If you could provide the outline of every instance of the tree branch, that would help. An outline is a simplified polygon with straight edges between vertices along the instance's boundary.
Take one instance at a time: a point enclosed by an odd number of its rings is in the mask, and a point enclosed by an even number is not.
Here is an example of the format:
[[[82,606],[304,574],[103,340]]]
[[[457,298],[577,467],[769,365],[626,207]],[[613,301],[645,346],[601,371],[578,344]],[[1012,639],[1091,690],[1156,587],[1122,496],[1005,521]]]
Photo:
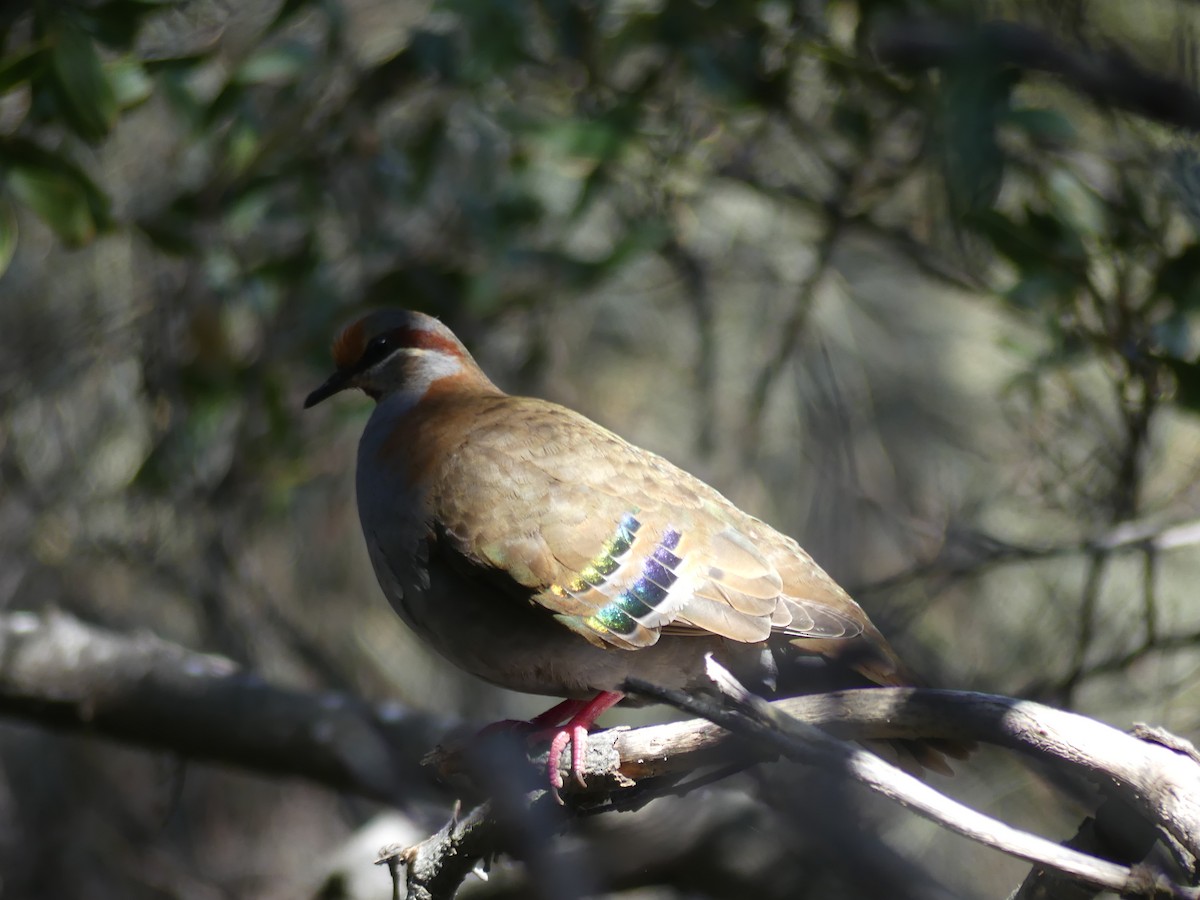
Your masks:
[[[637,692],[709,718],[593,735],[583,764],[590,784],[567,795],[573,809],[628,808],[703,767],[783,755],[839,770],[946,826],[1002,850],[1125,893],[1159,888],[1179,897],[1200,896],[1145,870],[1099,861],[1005,826],[955,803],[872,756],[839,740],[936,738],[981,741],[1026,752],[1094,779],[1166,834],[1194,858],[1200,858],[1200,763],[1167,739],[1142,740],[1085,717],[1022,700],[964,692],[879,688],[793,698],[732,711],[707,700],[636,684]],[[227,762],[278,775],[291,775],[394,803],[432,789],[430,773],[418,766],[422,754],[451,723],[405,712],[383,713],[342,694],[311,695],[267,685],[221,658],[194,653],[147,635],[126,637],[84,624],[62,613],[0,615],[0,713],[174,752],[190,758]],[[466,773],[501,806],[503,827],[498,833],[485,827],[465,845],[462,827],[450,827],[415,859],[448,857],[445,842],[451,841],[458,882],[470,869],[463,857],[498,848],[487,835],[504,834],[505,848],[555,876],[561,896],[586,893],[585,884],[570,883],[543,849],[562,818],[525,819],[530,810],[548,808],[537,792],[545,757],[527,767],[523,742],[509,738],[509,748],[471,763],[468,753],[443,750],[434,756],[444,776]],[[747,757],[743,737],[749,733],[758,745],[758,756]],[[422,870],[436,881],[445,865],[434,863]]]
[[[953,527],[947,530],[941,553],[934,559],[888,577],[856,586],[853,595],[858,596],[863,593],[888,591],[916,580],[937,576],[956,578],[979,575],[998,565],[1053,560],[1095,553],[1160,553],[1200,544],[1200,520],[1190,518],[1177,522],[1129,521],[1104,530],[1091,537],[1055,544],[1034,544],[1015,542],[969,527]]]
[[[1200,766],[1192,756],[1158,741],[1148,742],[1079,715],[1018,699],[973,693],[897,688],[875,688],[785,699],[766,705],[767,725],[718,707],[711,701],[641,683],[629,686],[636,692],[706,718],[629,730],[613,729],[590,737],[584,765],[589,784],[586,790],[568,788],[568,802],[587,804],[638,782],[642,785],[710,765],[747,757],[740,737],[751,736],[760,746],[760,759],[781,754],[843,773],[941,825],[1001,851],[1033,861],[1045,868],[1120,892],[1149,895],[1158,890],[1175,897],[1200,897],[1200,892],[1175,885],[1145,867],[1120,865],[1082,853],[1010,827],[959,804],[870,754],[832,737],[882,739],[942,738],[959,741],[975,740],[1022,751],[1092,778],[1195,855],[1200,846]],[[436,758],[447,775],[464,771],[457,753],[443,750]],[[436,835],[430,846],[420,845],[422,858],[444,854]]]
[[[1130,111],[1146,118],[1193,132],[1200,131],[1200,96],[1188,85],[1149,71],[1117,50],[1078,52],[1060,45],[1047,35],[1014,22],[990,22],[969,27],[930,19],[891,20],[875,37],[874,48],[884,62],[904,69],[923,69],[939,67],[972,56],[983,55],[997,63],[1056,76],[1067,85],[1101,104]]]
[[[428,748],[451,727],[451,720],[398,708],[373,708],[358,699],[339,693],[313,694],[270,685],[222,657],[196,653],[147,634],[125,636],[90,625],[60,611],[43,614],[17,612],[0,615],[0,715],[21,718],[60,729],[83,732],[180,754],[189,758],[232,764],[274,775],[298,776],[333,788],[392,803],[440,790],[420,763]]]
[[[1199,898],[1200,890],[1179,885],[1145,866],[1128,867],[1098,859],[1013,828],[957,803],[875,756],[788,715],[734,683],[734,691],[723,680],[728,674],[717,668],[716,679],[735,709],[718,708],[708,701],[641,682],[628,684],[629,689],[693,713],[698,713],[734,733],[770,747],[791,759],[837,771],[948,829],[1006,853],[1125,895]],[[1005,746],[1020,736],[1023,750],[1051,751],[1065,762],[1090,768],[1092,753],[1079,753],[1062,739],[1070,735],[1105,757],[1095,740],[1104,731],[1112,732],[1109,740],[1123,745],[1111,757],[1119,773],[1146,775],[1158,802],[1180,814],[1155,817],[1193,854],[1200,821],[1200,768],[1191,756],[1168,749],[1166,757],[1157,758],[1157,744],[1146,744],[1091,720],[1025,702],[987,696],[920,691],[919,695],[943,694],[953,698],[952,703],[967,703],[967,726],[989,722],[995,727],[987,729]],[[1187,793],[1181,810],[1170,795],[1177,790]],[[1121,789],[1132,788],[1119,776],[1107,771]],[[1135,806],[1144,811],[1146,798],[1134,793]],[[999,700],[1000,717],[984,711]],[[1159,792],[1159,778],[1170,786]]]

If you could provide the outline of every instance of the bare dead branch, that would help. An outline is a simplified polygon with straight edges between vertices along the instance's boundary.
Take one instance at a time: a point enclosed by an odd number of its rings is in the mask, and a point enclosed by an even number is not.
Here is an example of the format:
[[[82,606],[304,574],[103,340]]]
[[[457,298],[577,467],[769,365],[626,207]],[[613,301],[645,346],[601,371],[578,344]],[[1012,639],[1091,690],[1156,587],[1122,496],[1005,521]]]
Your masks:
[[[234,764],[269,774],[305,778],[330,787],[393,803],[438,789],[420,762],[427,749],[450,727],[451,721],[399,708],[375,709],[348,694],[317,694],[272,686],[253,674],[240,672],[229,659],[193,652],[149,634],[122,635],[87,624],[60,611],[41,615],[16,611],[0,616],[0,715],[17,717],[61,729],[87,733],[180,754],[187,758]]]
[[[847,738],[937,738],[980,741],[1022,751],[1082,773],[1107,786],[1114,796],[1194,854],[1200,840],[1200,767],[1192,757],[1159,740],[1150,743],[1082,716],[1017,699],[961,692],[874,688],[774,701],[767,708],[794,717],[792,721],[771,717],[770,727],[752,731],[756,740],[769,744],[763,758],[781,753],[811,764],[834,768],[950,829],[1005,852],[1037,862],[1044,868],[1114,890],[1147,896],[1162,890],[1169,896],[1198,897],[1200,892],[1171,883],[1146,867],[1117,865],[1017,830],[960,805],[868,753],[830,737],[824,731]],[[584,797],[593,797],[644,781],[741,757],[738,734],[745,734],[748,720],[704,700],[638,683],[638,692],[709,718],[636,729],[606,731],[591,737],[585,763],[589,786]],[[439,762],[453,770],[454,753],[439,756]]]
[[[1099,861],[1003,825],[956,803],[840,739],[936,738],[981,741],[1019,750],[1066,767],[1100,782],[1194,858],[1200,857],[1200,763],[1172,739],[1142,740],[1082,716],[1007,697],[919,689],[877,688],[787,699],[752,707],[760,721],[702,699],[677,695],[639,684],[636,690],[711,719],[603,732],[590,738],[585,764],[590,786],[569,796],[576,805],[604,803],[633,785],[672,780],[703,767],[747,759],[737,734],[754,733],[765,757],[781,754],[841,771],[933,819],[999,849],[1127,894],[1156,889],[1178,897],[1200,896],[1200,892],[1169,883],[1151,871]],[[299,776],[336,788],[394,802],[430,788],[430,774],[418,771],[417,758],[449,723],[412,714],[385,716],[344,695],[317,696],[270,686],[220,658],[194,653],[148,635],[120,636],[61,614],[12,613],[0,617],[0,712],[61,728],[81,730],[195,758],[227,762],[275,774]],[[561,819],[531,824],[512,810],[541,803],[515,770],[480,778],[478,767],[461,767],[505,807],[504,844],[489,843],[487,827],[468,844],[457,825],[435,840],[454,842],[453,863],[461,870],[473,847],[513,852],[531,865],[553,867],[554,859],[538,852]],[[437,759],[448,775],[461,754],[443,752]],[[413,860],[444,857],[447,848],[430,845]],[[560,881],[561,891],[584,892]]]
[[[452,897],[461,883],[483,859],[495,853],[501,842],[501,826],[493,815],[490,804],[484,803],[461,818],[456,814],[437,832],[422,842],[407,848],[390,845],[381,849],[375,865],[388,865],[393,881],[393,897],[401,896],[399,887],[402,867],[405,887],[404,896],[413,900],[441,900]]]
[[[1102,802],[1094,815],[1086,818],[1077,831],[1064,845],[1095,857],[1117,861],[1131,861],[1144,859],[1152,850],[1158,838],[1154,825],[1137,815],[1122,799],[1110,795]],[[1088,900],[1102,892],[1099,887],[1079,881],[1047,867],[1035,865],[1009,900]]]
[[[1113,526],[1081,540],[1039,545],[1015,542],[972,528],[955,527],[947,532],[942,554],[936,558],[890,577],[855,587],[855,596],[868,592],[887,590],[920,579],[938,576],[954,578],[980,575],[996,565],[1062,559],[1091,553],[1146,552],[1160,553],[1200,544],[1200,520],[1190,518],[1179,522],[1132,521]]]
[[[1200,898],[1200,890],[1176,884],[1145,866],[1128,867],[1098,859],[1013,828],[957,803],[875,756],[781,712],[780,708],[744,691],[733,700],[737,709],[720,708],[697,697],[639,682],[628,687],[689,712],[701,714],[734,733],[771,747],[789,758],[837,771],[947,828],[986,845],[1124,895]],[[1053,749],[1066,763],[1089,765],[1088,754],[1075,753],[1073,747],[1062,743],[1063,729],[1100,752],[1100,731],[1109,731],[1121,746],[1113,759],[1121,772],[1143,771],[1149,758],[1154,781],[1161,777],[1172,784],[1167,793],[1179,790],[1187,793],[1180,819],[1156,819],[1177,838],[1182,830],[1189,836],[1180,841],[1191,851],[1200,832],[1200,769],[1191,758],[1168,750],[1168,756],[1157,759],[1141,750],[1159,745],[1143,745],[1134,738],[1079,716],[1020,701],[974,695],[986,704],[999,699],[1007,709],[996,721],[1001,744],[1008,745],[1018,734],[1029,741],[1028,747],[1041,753]],[[1134,797],[1136,807],[1142,811],[1144,797]],[[1020,723],[1014,727],[1005,721],[1011,718]],[[1159,800],[1170,806],[1168,798],[1160,794]],[[972,724],[978,724],[973,715],[966,716]],[[959,700],[972,695],[954,694]]]

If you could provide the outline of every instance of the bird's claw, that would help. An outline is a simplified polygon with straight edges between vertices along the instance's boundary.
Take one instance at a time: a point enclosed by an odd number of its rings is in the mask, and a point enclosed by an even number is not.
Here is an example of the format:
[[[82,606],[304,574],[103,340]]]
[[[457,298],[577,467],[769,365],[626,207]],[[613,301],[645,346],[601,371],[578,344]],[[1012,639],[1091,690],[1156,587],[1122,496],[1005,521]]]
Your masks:
[[[617,692],[601,692],[590,701],[566,700],[528,722],[500,722],[485,728],[480,735],[502,730],[525,731],[528,744],[533,745],[549,741],[548,757],[546,767],[550,791],[559,803],[563,802],[560,793],[566,783],[560,760],[564,750],[570,744],[570,771],[572,780],[581,788],[586,788],[584,765],[589,731],[599,716],[622,699],[623,695]]]
[[[583,756],[588,733],[586,728],[577,725],[564,727],[550,731],[551,739],[548,752],[547,771],[550,787],[557,801],[563,803],[559,791],[565,787],[565,781],[560,763],[561,756],[568,743],[571,747],[570,758],[570,767],[571,777],[580,788],[587,788],[583,770]],[[534,740],[540,735],[534,735]]]

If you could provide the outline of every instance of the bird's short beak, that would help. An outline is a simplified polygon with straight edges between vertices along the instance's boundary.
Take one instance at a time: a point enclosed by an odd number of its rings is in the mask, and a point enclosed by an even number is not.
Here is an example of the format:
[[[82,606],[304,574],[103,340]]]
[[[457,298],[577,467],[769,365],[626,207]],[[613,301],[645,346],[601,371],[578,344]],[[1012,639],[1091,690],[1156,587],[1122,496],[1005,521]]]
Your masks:
[[[306,397],[303,408],[308,409],[335,394],[350,387],[350,376],[346,373],[339,371],[333,374],[320,386]]]

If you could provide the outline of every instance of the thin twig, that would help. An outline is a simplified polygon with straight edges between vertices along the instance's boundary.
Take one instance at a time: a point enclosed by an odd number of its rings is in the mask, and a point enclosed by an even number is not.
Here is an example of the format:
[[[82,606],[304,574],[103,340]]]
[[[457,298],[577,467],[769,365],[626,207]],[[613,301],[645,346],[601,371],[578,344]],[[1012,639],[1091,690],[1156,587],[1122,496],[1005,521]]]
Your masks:
[[[780,338],[773,353],[760,370],[751,390],[743,432],[743,449],[746,456],[752,456],[759,445],[762,420],[772,388],[791,359],[804,335],[815,308],[817,293],[827,274],[843,231],[844,217],[843,208],[848,199],[853,180],[848,178],[843,180],[841,189],[825,210],[825,225],[810,269],[800,286],[790,314],[780,330]]]
[[[1089,554],[1088,565],[1081,593],[1078,629],[1070,668],[1055,690],[1056,697],[1067,706],[1071,704],[1073,694],[1086,670],[1086,660],[1094,639],[1097,610],[1104,579],[1111,557],[1109,551],[1093,550]]]
[[[1190,518],[1178,522],[1168,523],[1141,521],[1124,522],[1083,540],[1055,544],[1039,545],[1014,542],[980,531],[959,528],[950,532],[940,557],[877,581],[854,586],[850,591],[853,596],[891,590],[917,580],[933,577],[961,578],[979,575],[998,565],[1060,559],[1097,552],[1118,553],[1154,551],[1162,552],[1200,545],[1200,519]]]

